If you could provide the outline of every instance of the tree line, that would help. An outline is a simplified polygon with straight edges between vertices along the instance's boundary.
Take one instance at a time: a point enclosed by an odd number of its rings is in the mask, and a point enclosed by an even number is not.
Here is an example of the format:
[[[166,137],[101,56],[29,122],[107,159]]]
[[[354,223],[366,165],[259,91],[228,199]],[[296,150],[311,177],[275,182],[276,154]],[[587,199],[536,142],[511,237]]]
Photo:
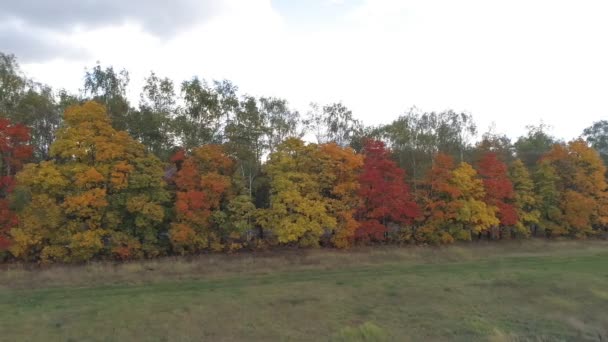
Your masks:
[[[285,99],[239,95],[237,87],[228,81],[207,82],[197,77],[181,83],[178,92],[172,80],[151,74],[145,81],[137,108],[127,100],[128,72],[97,65],[85,72],[82,92],[74,94],[35,82],[24,75],[13,55],[0,54],[0,259],[46,262],[79,262],[95,259],[124,260],[217,251],[287,246],[347,248],[357,244],[446,244],[458,241],[515,239],[534,236],[582,238],[606,235],[608,227],[608,204],[605,161],[608,151],[608,121],[598,121],[584,131],[580,138],[566,143],[551,136],[545,125],[530,126],[527,134],[514,141],[491,130],[476,141],[477,128],[471,114],[452,112],[421,112],[413,108],[387,125],[368,127],[359,122],[344,104],[312,105],[304,116],[291,108]]]

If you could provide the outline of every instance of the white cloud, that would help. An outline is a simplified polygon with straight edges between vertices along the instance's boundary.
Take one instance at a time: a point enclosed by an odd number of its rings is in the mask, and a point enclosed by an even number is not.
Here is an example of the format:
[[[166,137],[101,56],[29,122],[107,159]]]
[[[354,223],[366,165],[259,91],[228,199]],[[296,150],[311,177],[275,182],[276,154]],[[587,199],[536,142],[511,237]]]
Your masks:
[[[291,26],[272,6],[269,0],[231,0],[222,4],[226,10],[164,41],[145,31],[145,27],[132,24],[78,32],[69,39],[77,47],[85,48],[94,59],[70,64],[58,60],[40,64],[25,64],[26,69],[46,82],[74,87],[74,78],[80,86],[83,68],[96,60],[128,69],[131,73],[134,93],[139,93],[139,82],[152,70],[180,81],[196,74],[206,78],[226,78],[232,80],[245,92],[255,95],[284,96],[304,112],[309,101],[328,102],[342,100],[359,117],[368,123],[388,122],[414,104],[424,110],[441,110],[449,108],[471,112],[476,117],[482,132],[494,121],[498,130],[514,137],[524,132],[525,125],[538,123],[541,119],[555,127],[554,133],[561,137],[572,138],[593,122],[608,117],[608,47],[604,42],[608,26],[608,4],[603,1],[552,1],[546,0],[497,2],[484,0],[421,0],[417,1],[369,0],[355,7],[343,4],[349,11],[334,20],[339,24],[317,30],[310,24],[306,30]]]

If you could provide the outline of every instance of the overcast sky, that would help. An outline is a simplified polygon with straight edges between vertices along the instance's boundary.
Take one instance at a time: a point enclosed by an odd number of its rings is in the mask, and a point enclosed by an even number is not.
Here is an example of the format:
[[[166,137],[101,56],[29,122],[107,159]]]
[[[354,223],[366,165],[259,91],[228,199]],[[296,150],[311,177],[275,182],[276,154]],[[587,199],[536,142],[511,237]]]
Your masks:
[[[483,132],[494,121],[497,132],[514,137],[524,133],[526,124],[538,124],[541,120],[551,125],[556,136],[567,139],[575,137],[594,121],[608,118],[608,1],[604,0],[313,0],[302,1],[271,0],[97,0],[0,0],[0,51],[16,54],[26,72],[40,81],[75,91],[81,87],[85,67],[93,66],[96,61],[128,70],[131,75],[131,97],[136,101],[143,79],[151,70],[180,82],[195,75],[208,79],[229,79],[238,85],[243,94],[286,97],[296,109],[305,112],[310,101],[323,103],[340,101],[353,110],[354,115],[368,124],[387,123],[412,106],[428,111],[450,109],[472,113]]]

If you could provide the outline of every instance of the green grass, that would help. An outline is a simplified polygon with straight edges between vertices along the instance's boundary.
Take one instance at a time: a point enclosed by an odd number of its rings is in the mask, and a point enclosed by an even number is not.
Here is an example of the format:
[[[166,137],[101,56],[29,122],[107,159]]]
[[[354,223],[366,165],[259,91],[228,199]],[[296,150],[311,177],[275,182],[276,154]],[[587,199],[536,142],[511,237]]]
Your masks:
[[[308,250],[229,255],[208,255],[186,260],[175,258],[126,264],[94,263],[81,266],[57,266],[42,268],[12,264],[0,270],[0,341],[232,341],[236,340],[281,341],[424,341],[432,340],[493,341],[608,341],[608,242],[596,241],[568,242],[529,241],[524,243],[487,243],[436,248],[412,247],[384,247],[355,249],[350,251]]]

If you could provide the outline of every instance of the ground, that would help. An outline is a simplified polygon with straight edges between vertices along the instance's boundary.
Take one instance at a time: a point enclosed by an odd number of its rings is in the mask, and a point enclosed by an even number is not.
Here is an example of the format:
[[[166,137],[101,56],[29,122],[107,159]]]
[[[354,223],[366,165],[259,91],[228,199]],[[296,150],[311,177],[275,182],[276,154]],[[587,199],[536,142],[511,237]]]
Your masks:
[[[327,250],[296,250],[228,255],[205,255],[188,259],[173,258],[123,264],[95,263],[79,266],[54,266],[8,265],[0,269],[0,340],[13,341],[329,341],[489,341],[608,341],[608,241],[570,241],[554,242],[534,240],[521,242],[467,244],[445,247],[386,247],[358,248],[347,251]]]

